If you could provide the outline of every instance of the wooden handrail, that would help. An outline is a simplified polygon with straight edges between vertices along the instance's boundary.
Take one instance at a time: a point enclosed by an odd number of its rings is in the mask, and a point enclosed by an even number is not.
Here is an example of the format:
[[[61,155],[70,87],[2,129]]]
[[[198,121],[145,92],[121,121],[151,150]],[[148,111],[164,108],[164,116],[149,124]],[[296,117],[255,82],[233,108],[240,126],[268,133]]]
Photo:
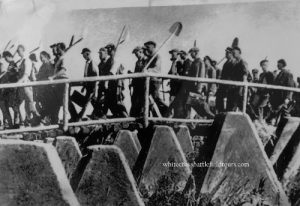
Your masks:
[[[192,123],[211,124],[214,120],[186,119],[163,118],[149,117],[149,89],[150,79],[154,77],[158,78],[167,79],[174,79],[178,80],[218,84],[238,86],[244,87],[243,111],[245,114],[246,110],[248,92],[248,88],[252,87],[268,89],[281,90],[296,92],[300,92],[300,88],[287,87],[274,85],[235,81],[214,79],[202,78],[183,76],[163,74],[151,73],[134,73],[132,74],[112,75],[106,76],[88,77],[77,79],[63,79],[44,81],[40,81],[20,83],[12,83],[0,84],[0,89],[13,88],[43,86],[50,85],[65,84],[64,99],[63,111],[64,115],[63,127],[65,131],[70,126],[78,126],[98,124],[107,124],[111,123],[132,122],[136,120],[136,118],[129,117],[125,118],[105,119],[85,121],[73,123],[68,123],[67,118],[68,105],[69,97],[69,86],[71,87],[75,83],[87,82],[104,81],[126,79],[141,78],[145,78],[147,85],[145,95],[145,106],[143,118],[144,118],[144,126],[147,127],[149,121],[156,122],[173,122]],[[50,126],[32,127],[17,129],[11,129],[0,131],[0,135],[5,134],[19,133],[46,130],[55,129],[59,128],[59,125],[52,125]]]

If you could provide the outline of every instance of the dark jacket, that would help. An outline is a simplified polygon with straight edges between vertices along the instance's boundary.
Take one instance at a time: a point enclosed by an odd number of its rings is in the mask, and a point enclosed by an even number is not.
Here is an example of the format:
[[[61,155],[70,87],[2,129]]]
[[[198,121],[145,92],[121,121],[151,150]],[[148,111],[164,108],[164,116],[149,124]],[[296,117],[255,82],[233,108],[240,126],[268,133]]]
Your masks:
[[[231,75],[230,80],[237,81],[244,81],[244,76],[247,76],[248,74],[247,63],[242,59],[238,59],[240,60],[235,61]]]
[[[233,60],[228,60],[224,63],[223,68],[221,74],[221,75],[220,79],[225,80],[229,80],[231,79],[233,70],[234,62]]]
[[[274,84],[274,80],[275,78],[273,73],[269,71],[265,72],[264,72],[260,74],[259,78],[258,83],[272,85]],[[262,88],[258,88],[258,94],[263,95],[268,95],[273,91],[268,89]]]
[[[188,73],[188,76],[191,77],[198,77],[205,78],[205,68],[203,64],[203,61],[199,58],[195,58],[191,65],[190,69]],[[188,91],[197,93],[201,93],[207,88],[207,84],[206,83],[202,83],[194,82],[190,81],[190,83],[188,86]]]
[[[295,87],[295,83],[293,79],[293,74],[288,71],[289,70],[283,69],[282,69],[278,75],[276,77],[274,81],[274,85],[290,87]],[[275,99],[281,103],[287,98],[291,100],[292,98],[293,92],[280,90],[275,90],[273,95],[275,101]]]
[[[87,70],[86,72],[85,70],[85,76],[83,77],[89,77],[98,76],[98,73],[95,67],[94,66],[93,61],[91,60],[88,65]],[[86,82],[85,84],[84,82],[84,87],[85,87],[88,93],[92,93],[95,92],[96,87],[97,83],[98,82]]]
[[[175,75],[180,75],[180,76],[184,75],[183,67],[183,63],[179,61],[174,61],[176,62],[172,62],[172,65],[170,70],[168,74]],[[182,81],[173,79],[171,79],[170,82],[170,95],[172,96],[176,96],[179,92],[182,86]]]

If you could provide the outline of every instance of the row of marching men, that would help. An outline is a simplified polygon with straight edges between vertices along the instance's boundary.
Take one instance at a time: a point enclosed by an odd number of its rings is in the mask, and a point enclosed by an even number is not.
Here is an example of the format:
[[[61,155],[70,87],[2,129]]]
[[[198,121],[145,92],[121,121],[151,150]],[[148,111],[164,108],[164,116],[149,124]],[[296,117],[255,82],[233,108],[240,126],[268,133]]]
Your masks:
[[[170,101],[167,105],[161,95],[161,88],[164,84],[162,78],[151,78],[149,93],[151,101],[150,110],[152,115],[177,118],[191,118],[192,108],[202,118],[214,118],[215,114],[221,112],[242,110],[243,104],[243,87],[198,82],[174,80],[169,81],[170,89],[169,93]],[[217,63],[207,56],[202,60],[200,56],[200,50],[196,47],[191,48],[188,52],[176,49],[169,50],[171,63],[169,74],[193,77],[211,78],[236,81],[250,81],[292,87],[296,86],[292,75],[286,68],[287,64],[282,58],[277,64],[278,70],[277,74],[268,70],[269,63],[267,58],[260,62],[263,71],[258,78],[257,71],[253,69],[253,78],[249,73],[247,63],[242,57],[242,51],[238,46],[225,48],[226,61],[222,69],[217,68]],[[123,102],[124,98],[124,80],[119,80],[95,82],[88,82],[71,86],[82,86],[81,92],[76,91],[71,95],[69,104],[70,122],[78,121],[84,117],[89,103],[93,105],[93,112],[87,116],[92,119],[106,118],[109,110],[113,117],[141,116],[144,111],[145,78],[140,78],[132,79],[130,86],[131,92],[131,107],[129,115]],[[57,124],[59,120],[59,112],[63,104],[64,84],[50,85],[45,86],[3,89],[1,91],[0,105],[3,116],[3,121],[6,128],[10,128],[30,125],[35,126],[41,123],[48,124]],[[15,60],[15,56],[8,51],[4,51],[1,57],[1,61],[5,60],[8,64],[6,72],[1,62],[1,83],[11,83],[59,79],[67,79],[66,69],[63,58],[68,49],[63,42],[51,45],[53,60],[48,52],[42,51],[39,56],[42,63],[40,68],[36,69],[37,58],[34,54],[26,55],[26,49],[23,45],[19,45],[16,53],[20,59]],[[255,119],[261,113],[271,119],[280,110],[290,111],[294,104],[292,92],[261,89],[251,89],[247,105],[247,113]],[[100,62],[97,66],[91,57],[91,49],[83,48],[81,54],[85,61],[84,77],[124,74],[124,67],[115,59],[116,45],[108,44],[98,50]],[[137,46],[132,53],[137,57],[134,73],[144,72],[161,73],[161,64],[163,60],[160,55],[156,55],[156,42],[148,41],[142,46]],[[26,116],[22,117],[20,107],[24,101]],[[80,112],[76,110],[75,104],[80,105]],[[13,110],[12,118],[9,108]]]
[[[242,50],[238,46],[234,46],[225,48],[225,53],[226,61],[223,66],[222,70],[218,68],[218,63],[208,56],[206,56],[201,60],[198,47],[191,48],[188,53],[182,50],[173,49],[169,52],[171,56],[171,66],[169,74],[193,77],[197,77],[236,81],[243,81],[289,87],[297,87],[293,75],[287,68],[287,62],[283,59],[278,60],[276,70],[270,72],[269,65],[269,60],[263,59],[260,63],[262,71],[259,75],[257,68],[252,70],[252,76],[248,69],[248,65],[242,56]],[[177,118],[191,118],[191,109],[192,107],[200,118],[213,118],[215,114],[228,111],[243,111],[244,88],[239,86],[209,83],[200,83],[189,81],[169,80],[170,90],[170,104],[167,106],[159,96],[158,88],[162,85],[162,79],[153,79],[150,83],[150,94],[153,98],[162,116]],[[264,119],[269,122],[276,121],[282,115],[291,115],[299,116],[299,109],[296,103],[300,95],[289,91],[265,89],[250,87],[248,93],[248,97],[246,104],[246,111],[252,119]],[[132,110],[132,115],[138,116],[142,111],[143,101],[142,97],[144,92],[141,79],[133,81]],[[155,51],[155,42],[148,42],[142,47],[136,47],[133,52],[137,58],[135,72],[141,72],[151,55],[147,55],[149,46]],[[155,72],[160,72],[161,60],[159,55],[155,61]]]

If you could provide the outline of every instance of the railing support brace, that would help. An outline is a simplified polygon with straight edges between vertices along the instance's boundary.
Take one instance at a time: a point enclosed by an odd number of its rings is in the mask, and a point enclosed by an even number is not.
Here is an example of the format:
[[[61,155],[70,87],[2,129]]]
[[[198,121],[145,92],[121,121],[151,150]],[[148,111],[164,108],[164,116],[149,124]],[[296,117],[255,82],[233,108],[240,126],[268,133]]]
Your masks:
[[[248,86],[247,83],[244,87],[243,100],[243,109],[242,107],[243,113],[246,113],[247,104],[248,100]]]
[[[145,89],[144,102],[145,100],[144,109],[144,127],[147,128],[149,124],[149,100],[150,84],[150,77],[146,77],[145,85]]]
[[[63,130],[66,131],[68,130],[68,114],[69,98],[69,83],[65,83],[64,91],[63,106]]]

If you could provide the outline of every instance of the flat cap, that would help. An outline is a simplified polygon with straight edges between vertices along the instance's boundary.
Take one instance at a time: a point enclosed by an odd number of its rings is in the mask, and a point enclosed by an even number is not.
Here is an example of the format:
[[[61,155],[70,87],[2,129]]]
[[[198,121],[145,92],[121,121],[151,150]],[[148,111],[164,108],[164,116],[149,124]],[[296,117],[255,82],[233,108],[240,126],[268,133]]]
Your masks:
[[[198,47],[194,47],[190,49],[189,52],[189,53],[194,52],[199,52],[199,48]]]
[[[105,47],[101,47],[98,52],[99,54],[100,52],[101,51],[107,51],[107,48]]]
[[[136,52],[144,49],[144,48],[140,46],[136,46],[133,50],[132,53],[136,53]]]
[[[83,48],[81,54],[84,54],[86,52],[90,52],[92,51],[88,48]]]
[[[109,50],[115,50],[116,47],[115,46],[113,43],[110,43],[106,45],[105,48],[107,48]]]
[[[148,41],[144,43],[144,46],[150,45],[154,45],[152,46],[156,47],[156,43],[153,41]]]
[[[57,43],[56,46],[61,49],[64,50],[66,49],[66,47],[65,43],[61,42],[59,43]]]
[[[288,65],[287,64],[285,60],[284,59],[280,59],[279,61],[278,59],[278,63],[284,64],[283,65],[284,67]]]
[[[169,52],[170,54],[176,52],[174,53],[179,53],[179,50],[175,48],[175,49],[170,50]]]
[[[53,48],[57,46],[57,43],[55,43],[51,45],[50,44],[50,48]]]
[[[187,55],[187,52],[183,50],[181,50],[180,53],[181,54]]]
[[[253,70],[252,68],[252,73],[258,73],[259,72],[258,69],[254,68]]]
[[[234,50],[230,47],[228,47],[224,50],[227,52],[232,52]]]

